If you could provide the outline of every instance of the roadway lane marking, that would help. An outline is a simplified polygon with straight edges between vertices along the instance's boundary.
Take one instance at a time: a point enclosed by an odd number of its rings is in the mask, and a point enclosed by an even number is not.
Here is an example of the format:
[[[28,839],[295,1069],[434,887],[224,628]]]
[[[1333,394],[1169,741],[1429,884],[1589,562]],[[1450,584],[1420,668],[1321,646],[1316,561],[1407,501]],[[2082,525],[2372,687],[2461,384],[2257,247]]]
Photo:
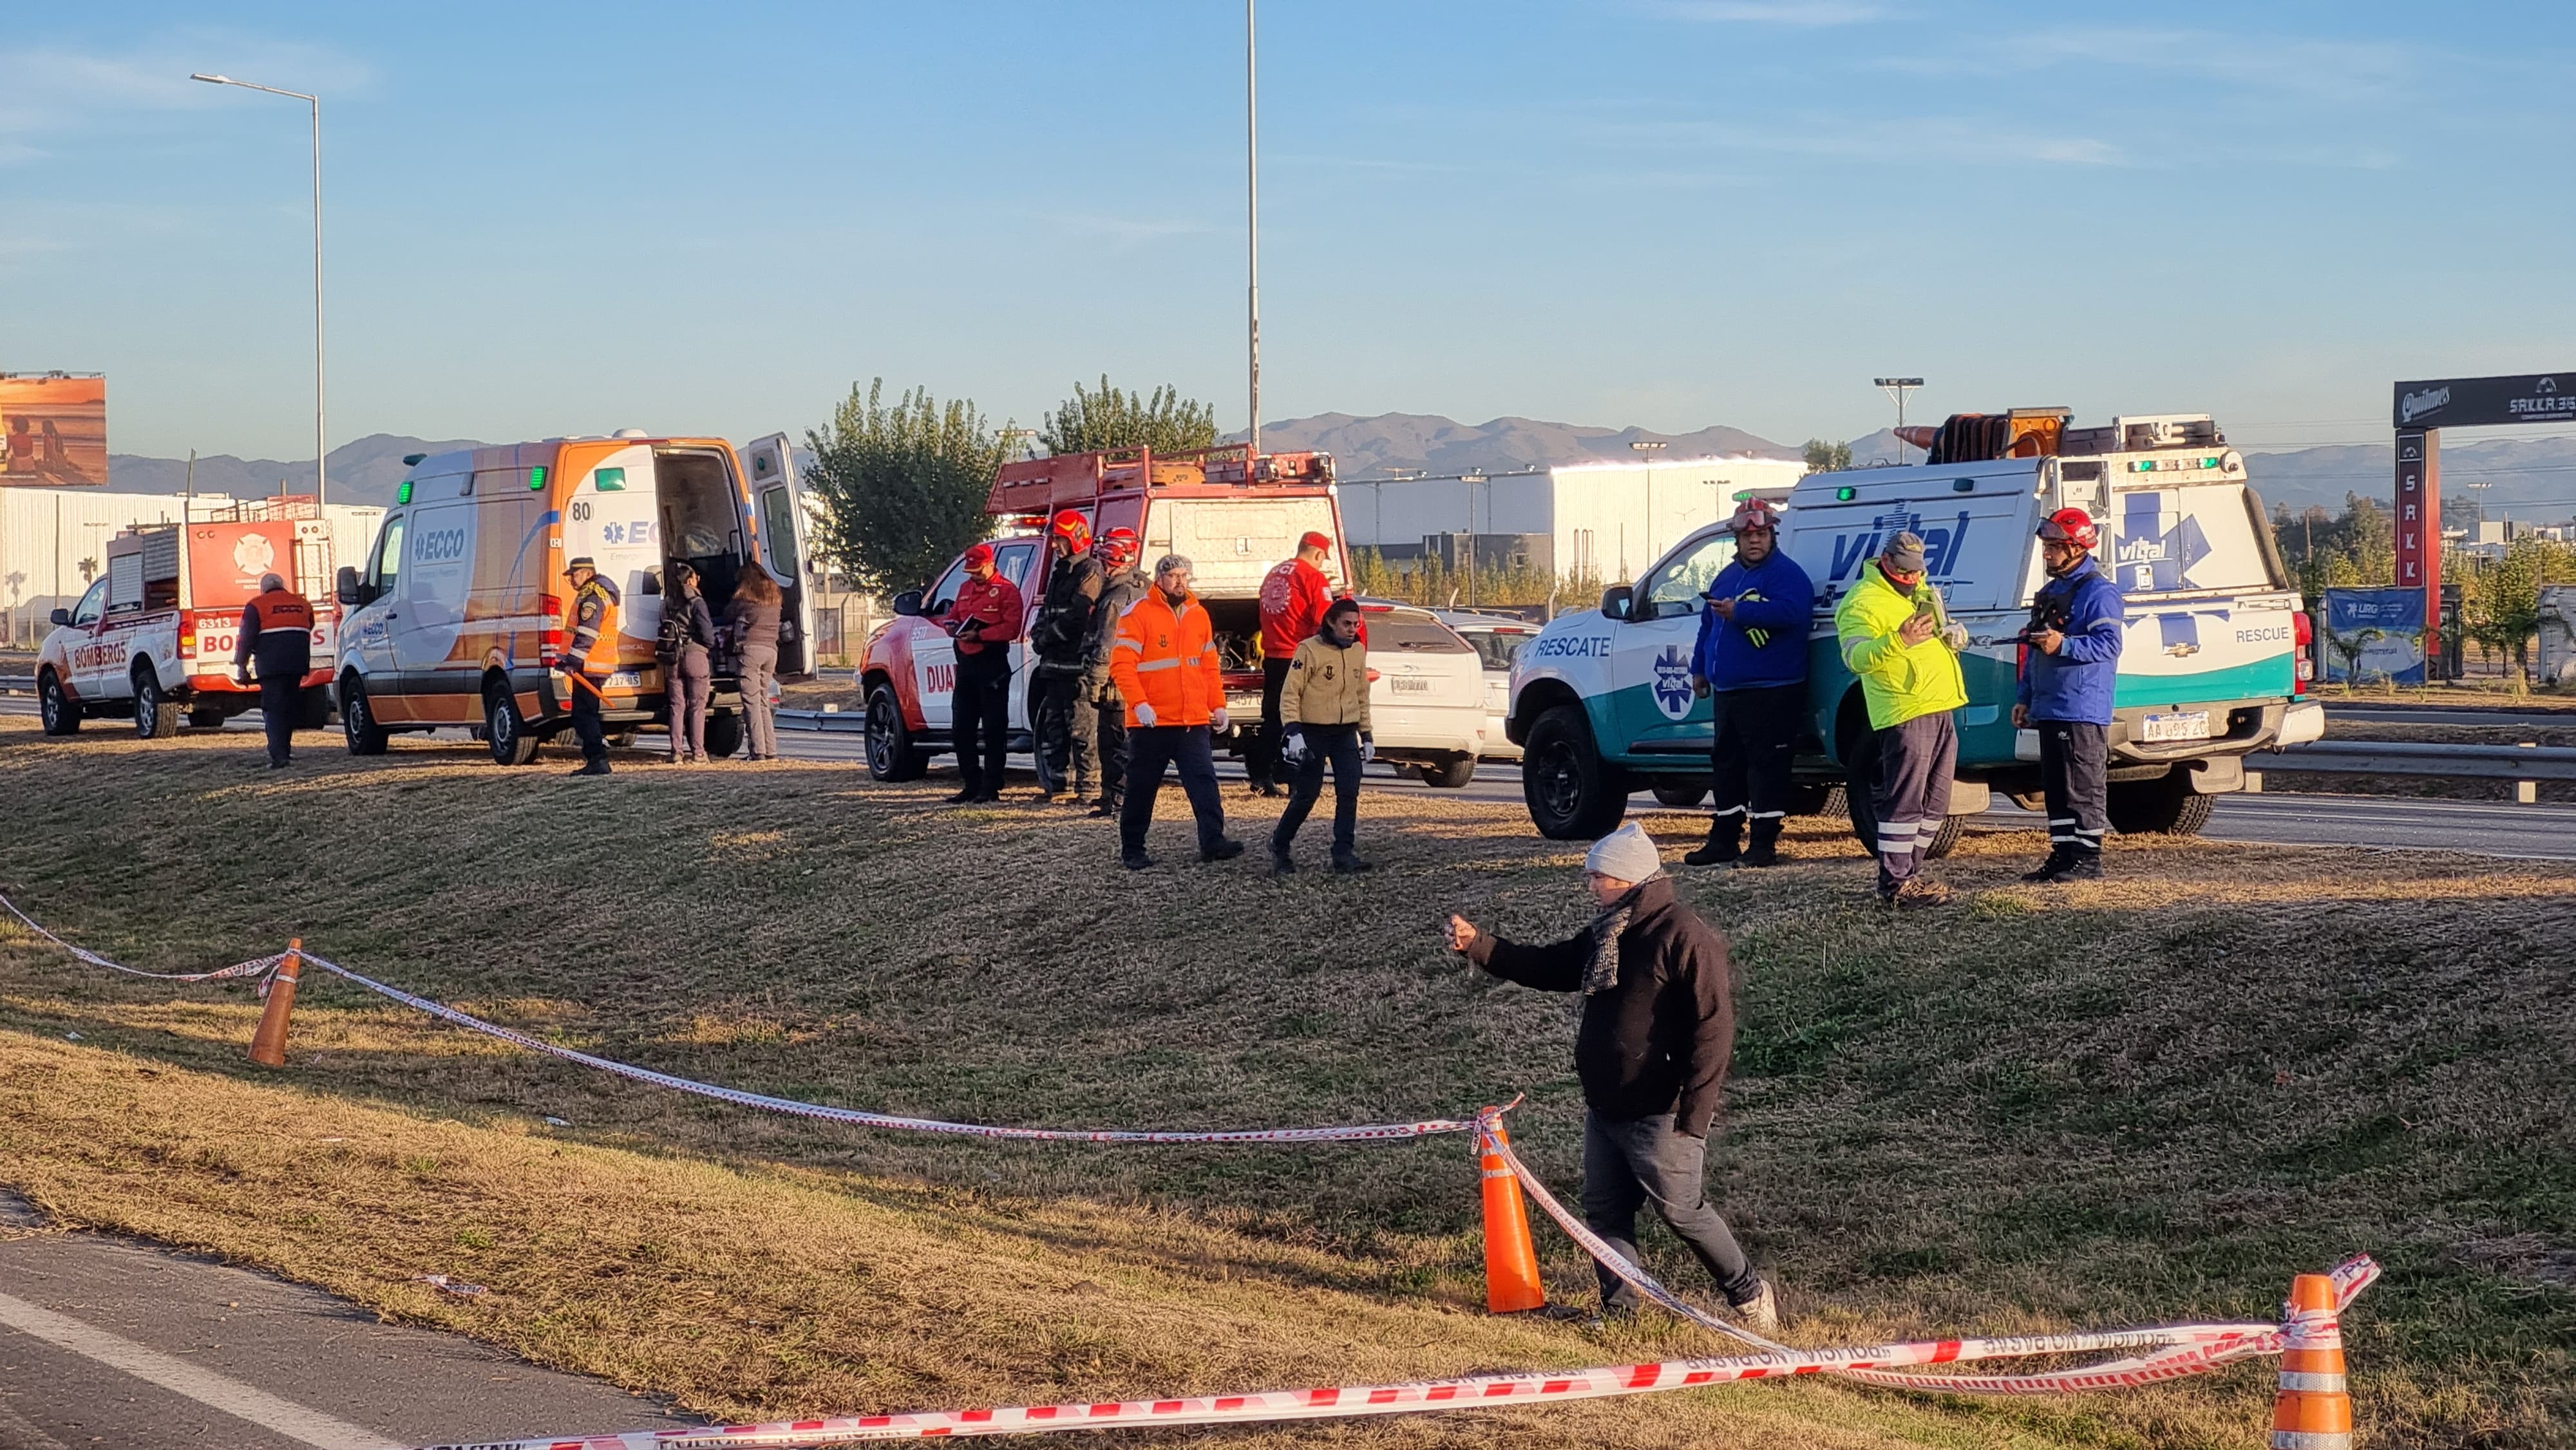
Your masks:
[[[0,1326],[10,1327],[174,1393],[319,1450],[402,1450],[398,1443],[363,1428],[279,1398],[251,1386],[5,1294],[0,1294]]]

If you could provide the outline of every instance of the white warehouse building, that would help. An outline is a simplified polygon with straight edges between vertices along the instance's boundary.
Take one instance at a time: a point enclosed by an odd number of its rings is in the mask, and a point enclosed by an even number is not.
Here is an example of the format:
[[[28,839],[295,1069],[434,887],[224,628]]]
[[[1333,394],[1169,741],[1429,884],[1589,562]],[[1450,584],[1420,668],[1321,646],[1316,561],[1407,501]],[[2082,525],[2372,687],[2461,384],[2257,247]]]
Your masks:
[[[51,610],[74,605],[100,566],[105,540],[131,526],[222,519],[238,501],[219,494],[180,495],[113,492],[100,487],[0,487],[0,638],[28,648],[45,637]],[[334,564],[361,564],[385,510],[379,506],[332,504],[324,509],[332,525]]]
[[[1406,568],[1427,555],[1442,557],[1444,566],[1529,567],[1560,575],[1590,573],[1606,584],[1631,580],[1666,549],[1697,528],[1728,516],[1748,490],[1779,497],[1809,470],[1801,460],[1741,455],[1644,463],[1609,461],[1562,465],[1538,472],[1458,477],[1347,481],[1340,486],[1343,528],[1353,550],[1373,549],[1389,563]]]

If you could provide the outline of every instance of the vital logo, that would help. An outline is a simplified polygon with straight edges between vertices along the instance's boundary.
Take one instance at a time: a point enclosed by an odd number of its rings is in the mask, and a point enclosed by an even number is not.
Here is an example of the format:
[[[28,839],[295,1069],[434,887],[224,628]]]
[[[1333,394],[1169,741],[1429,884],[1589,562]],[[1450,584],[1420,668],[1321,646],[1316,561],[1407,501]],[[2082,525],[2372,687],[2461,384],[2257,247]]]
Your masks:
[[[2403,394],[2400,399],[2399,410],[2401,422],[2410,424],[2417,418],[2446,406],[2451,402],[2451,389],[2446,386]]]
[[[2113,557],[2124,588],[2137,591],[2167,591],[2190,587],[2190,570],[2214,552],[2195,516],[2179,512],[2175,493],[2143,491],[2127,495]]]
[[[1925,542],[1927,576],[1935,582],[1947,582],[1953,575],[1963,550],[1971,516],[1963,508],[1948,527],[1926,527],[1922,516],[1901,508],[1872,520],[1866,530],[1834,535],[1831,541],[1831,582],[1857,577],[1862,566],[1878,556],[1888,539],[1901,532],[1913,532]]]
[[[1688,655],[1680,644],[1668,645],[1653,662],[1651,688],[1654,699],[1660,711],[1670,719],[1680,721],[1689,715],[1695,696],[1690,677]]]

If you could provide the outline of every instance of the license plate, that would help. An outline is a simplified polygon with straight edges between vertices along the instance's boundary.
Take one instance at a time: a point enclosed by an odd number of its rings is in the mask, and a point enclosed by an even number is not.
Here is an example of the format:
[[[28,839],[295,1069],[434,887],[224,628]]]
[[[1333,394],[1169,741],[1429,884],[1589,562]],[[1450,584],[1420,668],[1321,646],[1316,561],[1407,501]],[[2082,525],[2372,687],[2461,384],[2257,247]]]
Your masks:
[[[2210,712],[2204,710],[2172,713],[2149,713],[2143,717],[2143,739],[2150,742],[2167,741],[2203,740],[2210,737]]]
[[[641,690],[640,672],[621,669],[610,674],[604,683],[606,688],[625,690]]]
[[[1427,678],[1415,678],[1397,677],[1391,681],[1392,690],[1399,692],[1429,693],[1433,683]]]

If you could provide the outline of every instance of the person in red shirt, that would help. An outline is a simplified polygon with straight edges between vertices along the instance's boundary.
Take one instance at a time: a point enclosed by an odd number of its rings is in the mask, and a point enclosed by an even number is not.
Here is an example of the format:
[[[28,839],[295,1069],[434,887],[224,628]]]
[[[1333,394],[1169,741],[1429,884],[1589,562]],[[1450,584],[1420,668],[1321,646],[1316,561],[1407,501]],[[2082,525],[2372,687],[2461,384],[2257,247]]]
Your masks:
[[[966,550],[963,562],[968,577],[940,622],[955,641],[956,669],[952,703],[952,740],[963,788],[949,799],[952,803],[997,802],[1004,779],[1011,667],[1010,646],[1020,635],[1025,619],[1024,600],[1015,583],[998,575],[992,546],[979,543]]]
[[[1263,701],[1261,730],[1246,759],[1252,793],[1269,796],[1285,795],[1276,778],[1281,774],[1279,752],[1283,737],[1281,695],[1291,662],[1300,644],[1317,633],[1332,599],[1330,580],[1319,566],[1330,557],[1331,539],[1320,531],[1303,534],[1295,557],[1276,566],[1265,578],[1260,593],[1260,631],[1263,655]]]

